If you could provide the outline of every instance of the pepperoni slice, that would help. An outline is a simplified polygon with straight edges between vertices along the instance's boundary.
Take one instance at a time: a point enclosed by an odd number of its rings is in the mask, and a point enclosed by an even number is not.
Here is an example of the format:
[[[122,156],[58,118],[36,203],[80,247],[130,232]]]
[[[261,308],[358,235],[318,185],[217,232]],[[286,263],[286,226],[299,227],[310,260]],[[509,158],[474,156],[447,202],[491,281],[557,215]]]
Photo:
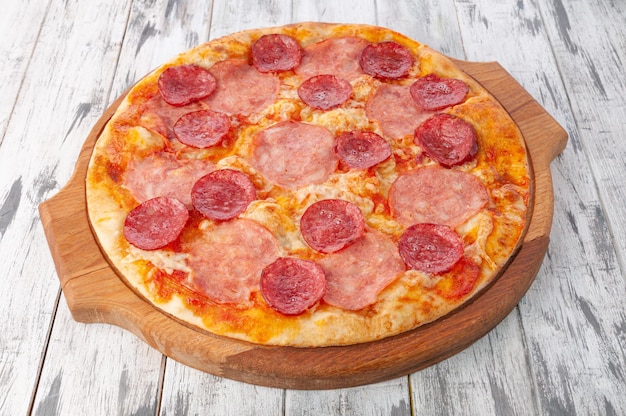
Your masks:
[[[220,142],[224,136],[228,133],[231,125],[229,117],[222,113],[206,110],[200,110],[183,115],[178,119],[173,128],[174,133],[179,141],[184,144],[197,148],[204,148],[212,146]]]
[[[384,79],[399,79],[408,76],[410,68],[414,65],[414,58],[409,49],[395,42],[383,42],[376,44],[371,44],[363,49],[360,59],[360,65],[364,72],[373,77]]]
[[[293,258],[280,258],[264,268],[261,275],[260,286],[262,295],[271,308],[285,315],[299,315],[319,302],[325,294],[326,288],[326,276],[321,266],[312,261]]]
[[[432,274],[440,274],[448,271],[463,257],[463,243],[460,237],[454,230],[447,226],[434,224],[415,224],[404,231],[398,242],[399,253],[406,265],[410,268]]]
[[[410,94],[417,104],[426,111],[438,111],[451,106],[461,103],[464,99],[469,90],[468,86],[461,80],[449,78],[441,78],[434,74],[429,74],[414,82],[410,88]]]
[[[166,197],[156,197],[142,203],[129,212],[124,222],[123,233],[128,242],[137,247],[144,250],[155,250],[163,247],[177,239],[184,227],[188,219],[189,214],[187,209],[183,203],[174,198]]]
[[[295,39],[289,36],[281,34],[269,34],[261,37],[253,44],[251,49],[252,61],[253,66],[260,72],[277,72],[291,70],[300,64],[302,53],[299,45]]]
[[[303,215],[300,222],[301,232],[308,245],[315,250],[325,253],[330,253],[338,251],[347,246],[363,235],[364,231],[364,219],[361,210],[354,204],[344,200],[329,199],[319,201],[309,206]]]
[[[375,165],[387,159],[391,154],[391,147],[384,138],[375,133],[367,131],[352,131],[343,133],[337,137],[336,153],[342,161],[350,167],[360,169],[366,169]]]
[[[352,87],[350,83],[345,80],[332,75],[323,74],[309,78],[298,87],[298,96],[308,105],[317,109],[327,110],[339,106],[349,99],[352,93]]]
[[[206,97],[212,94],[216,88],[216,80],[208,70],[192,64],[168,67],[159,77],[158,82],[159,92],[164,100],[169,104],[176,106],[182,106]]]
[[[209,173],[198,180],[194,185],[191,192],[192,202],[195,209],[208,218],[215,220],[226,221],[234,218],[244,211],[252,201],[256,199],[256,191],[254,185],[245,173],[230,169],[224,169]]]
[[[427,156],[436,161],[445,167],[450,167],[461,164],[469,160],[476,155],[478,149],[476,133],[473,127],[468,123],[462,119],[449,114],[441,113],[432,116],[422,123],[415,131],[414,138],[414,142],[422,148]]]

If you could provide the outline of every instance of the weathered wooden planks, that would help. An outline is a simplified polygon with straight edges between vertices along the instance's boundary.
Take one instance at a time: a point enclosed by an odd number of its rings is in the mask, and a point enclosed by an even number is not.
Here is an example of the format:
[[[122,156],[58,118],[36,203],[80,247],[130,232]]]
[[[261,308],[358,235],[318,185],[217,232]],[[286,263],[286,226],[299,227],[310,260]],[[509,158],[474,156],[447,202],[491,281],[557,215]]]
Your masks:
[[[45,253],[45,241],[37,230],[36,207],[56,183],[40,173],[41,167],[32,166],[27,156],[21,152],[22,131],[14,125],[23,125],[20,119],[26,113],[15,107],[39,35],[39,31],[47,10],[45,2],[25,1],[4,3],[0,15],[0,102],[0,256],[3,260],[0,275],[0,291],[3,295],[0,304],[0,414],[23,414],[27,412],[33,388],[37,382],[37,375],[42,352],[45,347],[48,328],[53,317],[58,290],[58,286]],[[34,169],[31,173],[17,167],[21,163]],[[36,273],[40,280],[32,279]]]
[[[553,157],[564,148],[566,136],[559,126],[496,64],[478,64],[459,61],[459,65],[491,90],[518,122],[527,141],[535,175],[535,193],[543,198],[533,198],[533,214],[521,250],[502,277],[471,304],[442,321],[403,335],[368,345],[339,348],[300,350],[256,347],[231,340],[203,336],[157,313],[138,298],[117,278],[101,255],[85,220],[84,177],[91,149],[104,124],[114,111],[120,100],[107,109],[88,137],[79,157],[74,177],[60,193],[40,207],[45,230],[52,249],[65,296],[75,319],[81,322],[106,322],[126,328],[157,349],[186,364],[215,374],[260,384],[287,386],[300,389],[338,387],[382,380],[430,365],[459,351],[490,330],[515,306],[532,281],[545,252],[552,213],[552,192],[548,167]],[[84,259],[77,259],[72,255],[78,247],[84,248]]]
[[[594,23],[583,20],[592,19],[606,7],[598,2],[579,2],[569,10],[580,20],[579,33],[588,28],[581,39],[572,30],[562,2],[554,2],[554,9],[547,1],[539,7],[531,2],[505,3],[495,6],[486,0],[459,5],[458,14],[468,58],[481,57],[499,60],[567,128],[572,142],[553,165],[555,192],[555,220],[548,257],[534,285],[520,305],[520,325],[526,344],[529,370],[533,377],[537,412],[541,414],[589,414],[624,413],[626,404],[623,393],[624,373],[614,370],[625,366],[623,330],[626,321],[623,312],[624,285],[602,208],[602,200],[609,196],[598,195],[592,179],[594,172],[605,177],[611,175],[615,165],[608,159],[593,161],[589,170],[584,149],[597,144],[596,138],[582,130],[578,119],[587,119],[597,113],[599,106],[593,70],[605,77],[616,68],[607,61],[614,58],[594,51],[606,41],[591,40],[590,46],[583,44],[595,36],[611,39],[590,29],[604,25],[598,20]],[[615,139],[620,129],[618,122],[586,127],[605,131],[607,138],[605,153],[624,153],[626,146]],[[600,189],[614,198],[625,190],[623,181]],[[612,48],[607,45],[605,51],[623,55],[625,46],[616,45]],[[584,60],[591,53],[597,53],[597,60],[603,63],[594,69],[593,62]],[[587,89],[573,101],[571,94],[581,87]],[[505,53],[512,44],[516,46],[515,53]],[[565,43],[569,52],[560,53]],[[619,18],[620,14],[615,8],[611,11]],[[575,110],[570,114],[570,104]]]
[[[32,170],[48,174],[56,187],[66,182],[73,170],[71,159],[75,159],[84,137],[106,105],[126,28],[130,2],[123,0],[96,4],[80,2],[71,3],[53,2],[48,12],[25,84],[21,99],[30,104],[16,107],[18,111],[30,113],[16,118],[21,122],[10,127],[26,129],[26,137],[37,138],[23,141],[41,147],[32,153],[24,152],[22,156],[29,156],[38,167]],[[77,326],[70,316],[63,297],[58,308],[48,313],[56,313],[49,339],[38,352],[46,354],[39,382],[35,384],[32,411],[37,414],[103,414],[143,412],[157,409],[161,356],[125,331],[103,326]],[[42,276],[36,272],[30,272],[30,284],[36,286]],[[32,306],[34,310],[44,310],[44,303]],[[82,255],[79,247],[76,252],[77,257]],[[35,112],[28,111],[34,105]]]

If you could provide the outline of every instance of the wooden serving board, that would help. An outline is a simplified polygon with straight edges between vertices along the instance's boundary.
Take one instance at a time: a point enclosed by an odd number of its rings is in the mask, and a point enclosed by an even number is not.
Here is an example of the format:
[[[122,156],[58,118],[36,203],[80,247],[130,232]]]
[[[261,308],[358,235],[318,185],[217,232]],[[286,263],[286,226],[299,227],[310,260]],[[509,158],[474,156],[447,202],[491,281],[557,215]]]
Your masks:
[[[107,109],[91,131],[80,153],[74,173],[69,182],[57,195],[40,205],[39,210],[64,295],[74,320],[86,323],[108,323],[127,329],[162,353],[184,364],[215,375],[264,386],[297,389],[322,389],[346,387],[382,381],[411,373],[436,363],[466,348],[496,326],[517,304],[529,288],[541,264],[547,249],[553,213],[553,192],[549,164],[565,147],[568,135],[523,88],[498,63],[477,63],[454,61],[469,75],[473,77],[497,98],[517,123],[525,138],[534,175],[534,196],[531,200],[532,216],[520,249],[499,278],[476,298],[457,311],[432,323],[393,337],[374,342],[349,346],[316,348],[262,346],[209,334],[186,326],[164,314],[138,296],[118,277],[101,252],[89,225],[86,209],[85,180],[88,164],[95,141],[121,101],[121,97]]]

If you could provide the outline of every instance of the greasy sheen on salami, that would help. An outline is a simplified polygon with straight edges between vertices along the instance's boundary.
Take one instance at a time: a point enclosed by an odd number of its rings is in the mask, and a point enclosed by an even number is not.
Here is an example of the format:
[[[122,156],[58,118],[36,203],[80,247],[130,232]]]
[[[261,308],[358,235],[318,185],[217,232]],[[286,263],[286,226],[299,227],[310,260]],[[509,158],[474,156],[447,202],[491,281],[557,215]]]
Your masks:
[[[363,49],[360,59],[360,65],[364,72],[369,75],[376,78],[395,80],[407,77],[411,68],[414,63],[414,57],[409,49],[395,42],[388,41],[375,44],[371,44]]]
[[[124,222],[123,233],[128,242],[141,249],[146,250],[155,250],[163,247],[177,239],[189,217],[188,211],[184,204],[176,199],[167,197],[156,197],[142,203],[129,212]]]
[[[222,169],[210,173],[202,177],[194,184],[191,194],[194,208],[209,219],[224,221],[231,220],[246,210],[248,206],[256,197],[256,190],[254,185],[247,175],[239,171],[230,169]]]
[[[163,99],[169,104],[176,106],[182,106],[206,97],[213,93],[216,87],[216,80],[208,70],[193,64],[169,67],[159,76],[158,83],[159,91]]]
[[[285,315],[300,315],[318,303],[324,295],[326,290],[326,277],[322,268],[315,261],[282,257],[264,268],[261,275],[260,286],[262,295],[270,307]]]
[[[345,200],[333,199],[328,199],[319,201],[309,206],[303,215],[300,222],[300,226],[303,237],[309,246],[317,251],[325,253],[330,253],[338,251],[347,246],[363,235],[364,231],[364,219],[361,210],[354,204]]]
[[[445,167],[450,167],[464,163],[476,155],[478,149],[476,133],[473,126],[464,120],[455,116],[444,113],[439,113],[432,116],[425,121],[415,130],[414,139],[415,144],[421,146],[427,156],[436,161]]]
[[[302,52],[297,40],[287,35],[279,34],[262,35],[251,47],[252,65],[260,72],[280,72],[294,69],[300,64]]]
[[[327,75],[325,74],[312,77],[304,81],[298,89],[298,95],[306,104],[314,108],[324,110],[328,110],[339,106],[348,100],[352,93],[352,87],[349,82],[333,75]]]
[[[219,143],[228,132],[231,126],[230,120],[228,116],[221,113],[208,110],[201,110],[185,114],[178,119],[173,128],[175,135],[180,142],[189,146],[197,148],[204,148],[212,146]]]
[[[398,242],[399,251],[400,255],[404,261],[410,268],[432,274],[440,274],[448,271],[460,260],[463,255],[463,243],[460,237],[454,230],[447,226],[434,224],[415,224],[404,231]]]
[[[429,74],[420,78],[413,83],[410,88],[410,93],[412,97],[419,106],[426,111],[438,111],[463,102],[470,88],[461,80],[450,78],[441,78],[434,74]]]
[[[385,160],[391,156],[391,148],[388,142],[384,138],[373,132],[367,131],[355,130],[340,134],[337,138],[336,152],[340,159],[347,165],[352,168],[361,169],[366,169],[376,165]]]

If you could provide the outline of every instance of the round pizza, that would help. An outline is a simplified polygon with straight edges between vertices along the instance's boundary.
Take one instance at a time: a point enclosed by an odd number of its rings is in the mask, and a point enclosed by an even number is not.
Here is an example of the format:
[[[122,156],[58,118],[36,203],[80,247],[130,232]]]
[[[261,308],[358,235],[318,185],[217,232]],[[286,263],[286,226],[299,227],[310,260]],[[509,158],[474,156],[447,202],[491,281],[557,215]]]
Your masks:
[[[128,92],[96,142],[85,179],[89,221],[105,257],[123,281],[150,304],[176,320],[206,333],[264,345],[311,347],[364,343],[399,334],[443,317],[464,304],[497,278],[519,246],[527,223],[532,180],[524,140],[517,126],[493,96],[442,54],[391,30],[369,25],[306,23],[240,32],[211,41],[183,53],[144,77]]]

